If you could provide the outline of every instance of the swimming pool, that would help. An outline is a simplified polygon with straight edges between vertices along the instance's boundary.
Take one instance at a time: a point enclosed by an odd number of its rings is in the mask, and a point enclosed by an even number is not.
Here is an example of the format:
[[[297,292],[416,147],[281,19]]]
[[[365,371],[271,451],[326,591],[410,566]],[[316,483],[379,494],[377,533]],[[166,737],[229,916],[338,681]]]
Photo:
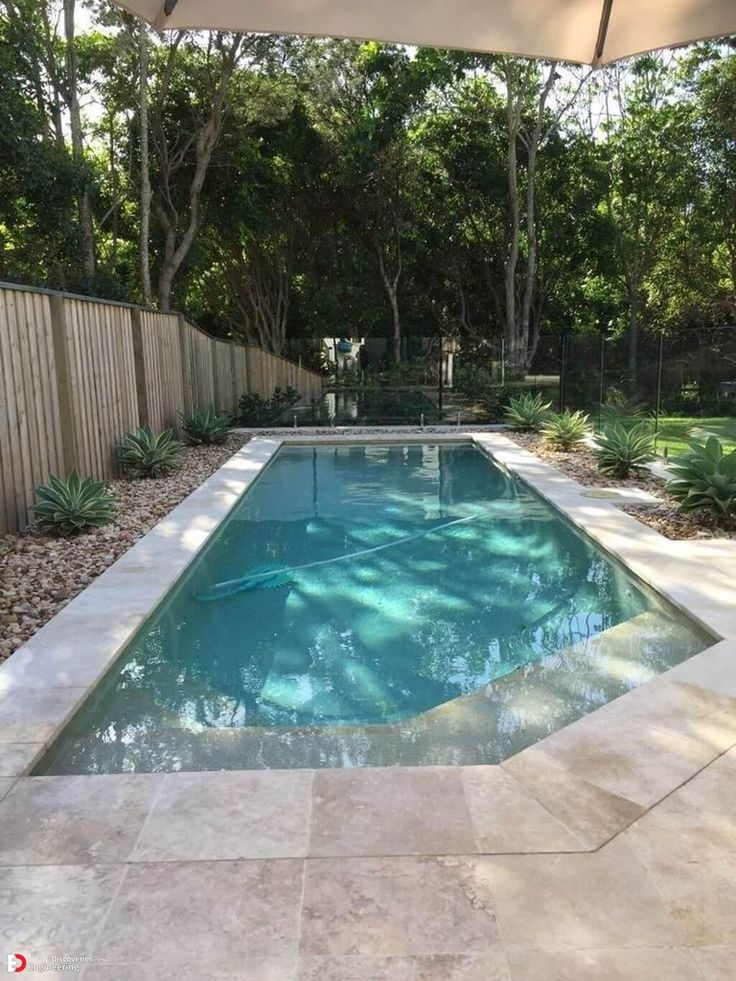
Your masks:
[[[283,446],[122,654],[34,771],[38,773],[88,773],[247,768],[495,763],[707,647],[711,639],[608,557],[530,489],[469,444],[343,445]]]

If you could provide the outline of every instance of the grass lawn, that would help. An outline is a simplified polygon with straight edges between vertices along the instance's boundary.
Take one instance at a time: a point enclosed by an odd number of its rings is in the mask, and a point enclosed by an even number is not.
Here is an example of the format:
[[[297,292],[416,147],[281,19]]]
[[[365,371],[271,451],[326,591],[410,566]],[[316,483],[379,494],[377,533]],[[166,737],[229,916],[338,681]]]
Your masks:
[[[658,453],[664,455],[666,449],[669,456],[680,454],[689,448],[684,440],[686,436],[703,441],[710,435],[716,435],[727,449],[736,449],[736,417],[713,417],[691,418],[675,416],[665,416],[660,418],[660,431],[657,441],[657,447]]]

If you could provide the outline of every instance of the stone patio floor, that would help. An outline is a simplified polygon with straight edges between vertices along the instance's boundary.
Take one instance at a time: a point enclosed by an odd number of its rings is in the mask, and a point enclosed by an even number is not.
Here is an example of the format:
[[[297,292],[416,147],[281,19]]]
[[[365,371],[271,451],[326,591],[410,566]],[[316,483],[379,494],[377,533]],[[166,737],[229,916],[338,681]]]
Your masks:
[[[609,981],[724,981],[736,977],[736,748],[726,752],[650,810],[551,768],[537,770],[537,799],[513,773],[534,765],[402,770],[302,771],[29,778],[1,801],[0,933],[4,952],[18,952],[41,964],[55,956],[94,956],[80,975],[86,979],[247,979],[251,981],[408,981],[569,981],[594,978]],[[623,820],[632,822],[595,852],[582,850]],[[70,977],[68,972],[47,971],[47,977]]]

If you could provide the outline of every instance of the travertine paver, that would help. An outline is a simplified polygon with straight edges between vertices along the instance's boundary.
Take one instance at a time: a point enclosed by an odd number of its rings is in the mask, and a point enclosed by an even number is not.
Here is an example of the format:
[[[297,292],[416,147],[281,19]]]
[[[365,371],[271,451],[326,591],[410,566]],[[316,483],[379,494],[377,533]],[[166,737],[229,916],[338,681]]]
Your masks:
[[[57,776],[20,779],[0,804],[0,865],[63,864],[82,865],[121,862],[128,859],[149,812],[162,777],[152,774],[133,775]]]
[[[304,857],[307,853],[312,792],[313,772],[306,770],[281,770],[283,771],[202,772],[166,774],[133,854],[133,861],[159,861],[289,857]]]
[[[307,862],[299,952],[305,956],[342,955],[376,956],[480,953],[499,944],[500,939],[491,884],[476,876],[473,860],[411,857],[312,859]]]
[[[268,861],[171,863],[130,865],[96,942],[96,950],[111,963],[161,965],[166,971],[179,964],[181,978],[198,977],[199,964],[209,970],[234,973],[259,979],[287,979],[294,974],[298,940],[303,867],[302,860],[289,859]]]
[[[474,829],[477,852],[485,853],[581,851],[589,847],[584,837],[568,826],[538,800],[523,783],[499,766],[462,767],[462,778],[465,796]]]
[[[509,951],[508,958],[513,981],[705,981],[705,976],[700,973],[693,953],[688,948],[660,948],[639,947],[632,949],[596,949],[574,950],[554,948]]]
[[[125,867],[117,865],[91,866],[59,865],[43,865],[32,867],[3,868],[0,878],[0,949],[3,954],[19,952],[28,958],[46,962],[53,956],[90,952],[125,873]]]
[[[462,768],[444,767],[402,767],[323,770],[315,774],[310,855],[425,855],[439,852],[462,853],[475,850],[474,833],[469,811],[463,795]]]
[[[7,743],[0,742],[0,777],[17,776],[26,772],[28,768],[35,760],[43,749],[43,743],[11,742]]]

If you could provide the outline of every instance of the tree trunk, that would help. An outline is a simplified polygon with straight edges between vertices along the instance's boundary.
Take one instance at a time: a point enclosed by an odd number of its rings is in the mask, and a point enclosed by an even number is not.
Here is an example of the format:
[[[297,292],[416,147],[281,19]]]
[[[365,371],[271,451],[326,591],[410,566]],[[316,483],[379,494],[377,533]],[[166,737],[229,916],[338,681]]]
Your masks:
[[[384,256],[379,233],[374,230],[373,239],[373,245],[376,255],[380,276],[391,309],[392,319],[391,349],[394,363],[399,363],[401,359],[401,345],[402,335],[400,310],[398,298],[398,289],[403,267],[399,224],[395,221],[394,228],[396,239],[396,267],[393,276],[389,275]]]
[[[82,264],[85,277],[90,283],[94,278],[95,272],[94,238],[89,181],[89,176],[84,159],[83,137],[78,92],[78,72],[75,45],[75,0],[64,0],[64,14],[68,100],[73,159],[82,170],[83,186],[79,196],[79,213],[82,244]]]
[[[151,305],[152,298],[149,245],[150,233],[151,191],[150,174],[148,104],[148,65],[149,57],[146,27],[141,21],[138,30],[139,38],[139,116],[140,138],[140,215],[139,238],[139,256],[141,292],[144,305]]]
[[[525,279],[522,299],[521,322],[519,326],[520,341],[523,357],[523,368],[527,371],[532,355],[530,348],[530,316],[537,284],[538,256],[538,242],[536,220],[537,160],[543,130],[544,116],[547,100],[554,84],[556,76],[557,63],[552,63],[538,100],[536,121],[528,142],[527,186],[526,201],[526,233],[527,243]]]
[[[518,189],[517,143],[521,116],[521,99],[520,86],[513,76],[514,69],[508,61],[505,68],[507,113],[507,174],[509,205],[509,239],[504,274],[505,300],[505,315],[504,332],[506,360],[512,375],[518,373],[520,356],[516,308],[516,275],[519,257],[520,243],[520,211]]]

